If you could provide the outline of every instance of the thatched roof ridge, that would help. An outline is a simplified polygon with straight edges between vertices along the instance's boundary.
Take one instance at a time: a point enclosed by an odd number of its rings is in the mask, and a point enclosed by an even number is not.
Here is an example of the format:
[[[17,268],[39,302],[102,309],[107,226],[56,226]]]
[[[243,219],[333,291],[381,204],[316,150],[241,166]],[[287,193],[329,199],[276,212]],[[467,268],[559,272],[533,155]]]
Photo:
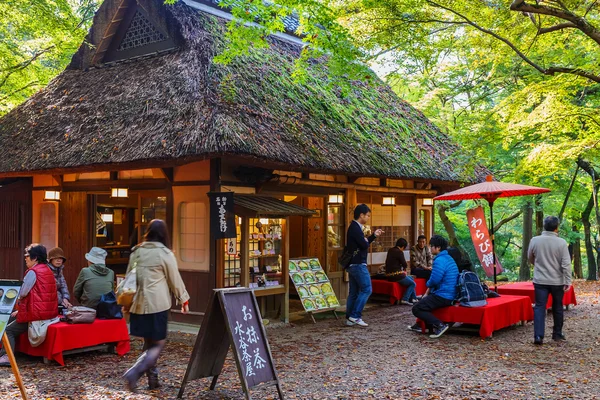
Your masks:
[[[377,80],[374,86],[352,81],[350,93],[344,94],[330,88],[322,65],[317,63],[307,83],[301,85],[294,83],[290,75],[299,49],[294,45],[275,39],[270,49],[258,50],[225,66],[212,63],[212,59],[222,44],[223,21],[179,3],[167,8],[178,24],[183,43],[177,52],[109,67],[86,70],[67,69],[42,90],[0,120],[0,145],[3,149],[0,161],[0,175],[97,166],[136,162],[166,162],[197,159],[221,155],[240,156],[297,170],[334,172],[347,174],[466,182],[478,180],[483,170],[468,163],[460,148],[418,111],[395,95],[388,86]]]

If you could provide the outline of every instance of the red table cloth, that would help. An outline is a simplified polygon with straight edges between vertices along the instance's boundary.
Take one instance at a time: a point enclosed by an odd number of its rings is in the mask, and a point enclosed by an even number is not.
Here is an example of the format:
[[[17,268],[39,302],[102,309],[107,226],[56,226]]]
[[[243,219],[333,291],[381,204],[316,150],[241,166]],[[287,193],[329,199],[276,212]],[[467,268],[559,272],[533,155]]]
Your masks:
[[[415,281],[416,285],[415,291],[417,296],[421,296],[424,295],[427,289],[426,284],[427,280],[424,278],[418,278],[412,277]]]
[[[487,299],[488,304],[483,307],[472,308],[456,305],[435,310],[433,313],[437,318],[444,322],[458,322],[469,324],[480,325],[479,333],[481,338],[491,337],[493,332],[520,322],[533,320],[533,310],[528,296],[519,296],[503,295],[500,297]],[[423,321],[416,319],[424,331],[426,326]]]
[[[396,304],[404,295],[406,288],[397,282],[390,282],[385,280],[373,279],[372,282],[372,290],[374,294],[386,295],[390,296],[390,304]],[[425,293],[427,289],[426,284],[426,279],[422,278],[413,278],[416,284],[415,291],[417,296],[421,296]]]
[[[498,286],[498,293],[501,294],[513,295],[528,296],[532,304],[536,303],[535,302],[535,294],[534,289],[533,282],[519,282]],[[567,306],[572,305],[577,305],[576,297],[573,285],[571,285],[568,291],[564,293],[563,300],[563,305]],[[552,298],[551,294],[548,298],[547,308],[551,308],[552,304]]]
[[[59,322],[48,327],[47,335],[45,340],[39,347],[32,347],[28,339],[27,333],[20,335],[16,344],[16,350],[23,353],[34,356],[44,357],[50,360],[54,360],[64,366],[63,351],[93,346],[108,343],[116,343],[116,348],[117,354],[121,356],[129,352],[130,348],[130,339],[125,319],[115,319],[105,320],[97,319],[91,324],[71,324],[63,322]]]

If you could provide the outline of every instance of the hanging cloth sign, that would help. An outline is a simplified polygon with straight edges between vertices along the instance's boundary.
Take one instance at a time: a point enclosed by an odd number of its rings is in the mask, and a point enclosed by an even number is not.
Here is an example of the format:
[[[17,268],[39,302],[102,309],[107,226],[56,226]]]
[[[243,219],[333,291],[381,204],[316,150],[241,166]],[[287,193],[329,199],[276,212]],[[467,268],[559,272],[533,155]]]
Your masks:
[[[236,238],[236,230],[234,208],[234,198],[232,192],[209,192],[208,194],[210,201],[210,222],[211,232],[215,239]]]
[[[488,277],[494,277],[493,254],[493,249],[487,226],[484,212],[482,207],[480,206],[475,208],[467,210],[467,219],[472,240],[481,265]],[[502,273],[503,269],[496,255],[496,275]]]

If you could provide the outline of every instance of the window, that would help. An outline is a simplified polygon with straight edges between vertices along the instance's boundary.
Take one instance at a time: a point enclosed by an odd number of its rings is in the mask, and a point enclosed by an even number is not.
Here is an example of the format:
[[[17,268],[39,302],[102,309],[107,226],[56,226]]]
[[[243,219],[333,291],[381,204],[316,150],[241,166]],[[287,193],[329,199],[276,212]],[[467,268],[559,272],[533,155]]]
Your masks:
[[[338,271],[338,258],[343,250],[345,243],[345,230],[344,205],[328,205],[327,236],[328,260],[328,264],[327,273]]]
[[[179,205],[180,227],[179,247],[181,259],[186,262],[200,263],[205,261],[206,255],[206,234],[205,230],[207,214],[205,203],[199,202],[184,202]]]

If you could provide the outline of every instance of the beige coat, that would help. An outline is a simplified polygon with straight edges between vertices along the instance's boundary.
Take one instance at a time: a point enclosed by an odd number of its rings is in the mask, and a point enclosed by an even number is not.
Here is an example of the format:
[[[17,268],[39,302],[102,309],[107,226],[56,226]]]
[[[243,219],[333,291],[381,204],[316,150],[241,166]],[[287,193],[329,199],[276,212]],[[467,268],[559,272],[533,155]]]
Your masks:
[[[159,242],[143,242],[134,248],[129,261],[127,273],[136,265],[137,285],[137,291],[130,309],[130,313],[141,314],[150,314],[160,312],[171,309],[171,292],[174,296],[179,306],[190,299],[179,272],[175,256],[172,251]]]

